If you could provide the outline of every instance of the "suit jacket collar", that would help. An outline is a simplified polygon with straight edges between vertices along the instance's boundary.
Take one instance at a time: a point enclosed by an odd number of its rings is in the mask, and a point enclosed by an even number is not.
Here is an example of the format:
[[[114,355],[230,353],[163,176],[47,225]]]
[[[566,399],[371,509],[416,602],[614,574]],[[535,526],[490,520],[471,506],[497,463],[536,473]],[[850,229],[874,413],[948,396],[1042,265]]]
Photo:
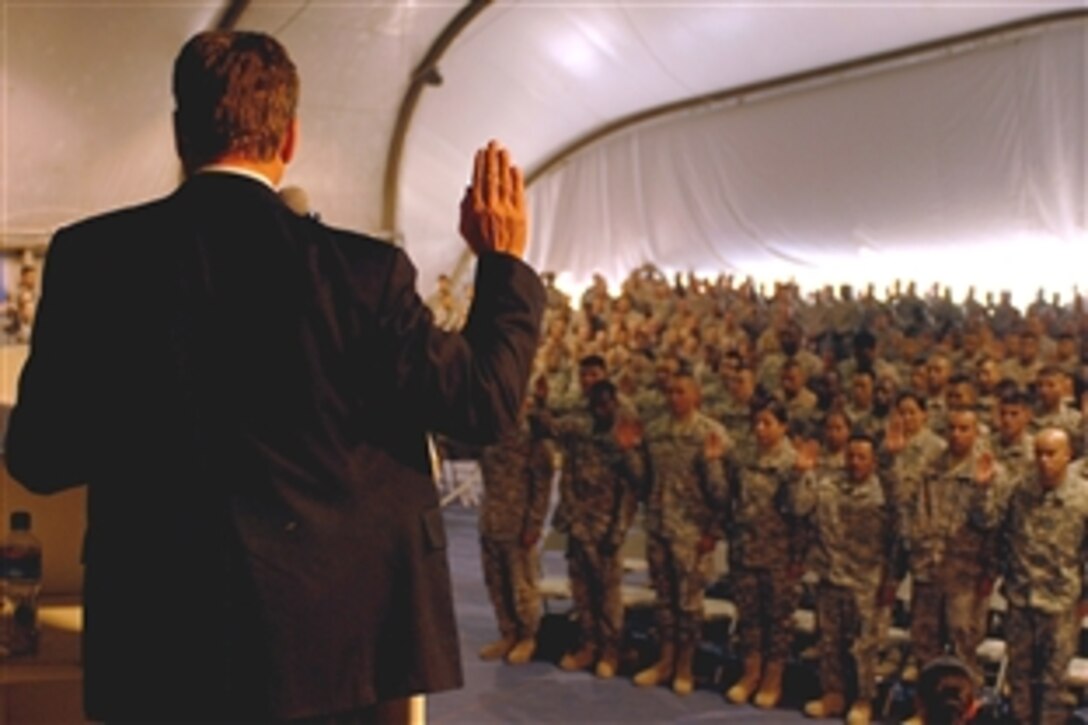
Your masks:
[[[212,170],[195,174],[185,180],[177,192],[178,197],[199,197],[210,196],[214,198],[231,197],[243,197],[263,200],[278,205],[284,205],[282,199],[270,185],[248,175]]]

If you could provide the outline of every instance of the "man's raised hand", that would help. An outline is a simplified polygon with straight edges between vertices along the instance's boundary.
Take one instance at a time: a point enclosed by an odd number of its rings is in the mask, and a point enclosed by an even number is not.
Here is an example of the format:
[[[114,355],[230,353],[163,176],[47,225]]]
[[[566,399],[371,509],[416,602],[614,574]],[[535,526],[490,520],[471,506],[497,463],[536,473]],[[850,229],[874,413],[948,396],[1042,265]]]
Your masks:
[[[512,164],[508,151],[493,140],[475,154],[472,184],[467,188],[461,203],[460,232],[475,254],[494,251],[522,258],[526,247],[528,230],[528,213],[523,179],[520,169]]]

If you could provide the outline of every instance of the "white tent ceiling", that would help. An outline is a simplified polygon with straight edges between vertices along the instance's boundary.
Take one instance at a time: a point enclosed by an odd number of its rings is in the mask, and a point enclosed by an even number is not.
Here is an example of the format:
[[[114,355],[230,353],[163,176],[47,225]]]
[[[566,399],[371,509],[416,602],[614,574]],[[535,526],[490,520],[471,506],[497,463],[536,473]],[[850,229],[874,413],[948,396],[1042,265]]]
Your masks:
[[[869,254],[860,275],[918,241],[910,219],[927,218],[926,234],[948,231],[947,244],[966,242],[969,230],[992,235],[994,211],[1024,188],[973,182],[985,178],[1017,178],[1054,203],[1014,218],[1017,238],[1076,244],[1085,240],[1086,35],[1081,23],[1038,48],[1017,39],[971,54],[967,62],[933,58],[862,78],[836,79],[764,102],[691,111],[630,129],[583,150],[534,183],[534,262],[581,277],[596,269],[615,275],[625,265],[652,259],[666,266],[722,269],[815,281],[843,274],[838,252],[857,258],[860,240]],[[489,137],[501,138],[529,171],[578,138],[640,110],[1057,11],[1085,8],[1085,2],[863,2],[813,3],[571,2],[505,3],[483,6],[438,62],[442,85],[426,87],[407,125],[403,156],[388,201],[383,183],[395,122],[413,71],[462,6],[444,3],[385,3],[255,0],[243,9],[235,27],[272,32],[286,44],[302,72],[303,147],[286,181],[306,188],[316,210],[331,224],[381,232],[386,201],[395,212],[395,231],[421,268],[421,291],[460,258],[453,220],[473,149]],[[86,214],[164,193],[178,181],[170,134],[169,74],[173,56],[190,33],[214,25],[227,3],[1,1],[2,91],[0,102],[0,232],[6,245],[44,239],[54,227]],[[710,199],[743,218],[743,234],[717,223],[692,223],[691,201],[717,167],[729,170]],[[907,179],[868,199],[889,169],[902,169]],[[838,157],[815,156],[805,138],[831,141]],[[1015,149],[1007,164],[988,164],[993,148]],[[1037,147],[1009,134],[1033,133],[1052,141]],[[669,198],[649,178],[663,180],[682,193]],[[955,106],[953,129],[939,104]],[[988,137],[1000,146],[952,141]],[[975,169],[961,178],[947,169]]]

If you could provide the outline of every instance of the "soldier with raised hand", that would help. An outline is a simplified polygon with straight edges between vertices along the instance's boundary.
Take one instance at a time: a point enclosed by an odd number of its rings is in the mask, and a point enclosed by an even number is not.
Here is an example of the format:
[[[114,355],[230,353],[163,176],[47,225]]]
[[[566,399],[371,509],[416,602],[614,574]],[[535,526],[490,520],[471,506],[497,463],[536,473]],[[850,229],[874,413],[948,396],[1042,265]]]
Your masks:
[[[755,457],[739,465],[733,482],[730,550],[731,564],[730,570],[738,610],[740,646],[744,656],[743,676],[726,692],[727,699],[737,704],[745,702],[755,693],[755,705],[764,708],[774,708],[782,697],[782,678],[793,635],[792,617],[799,600],[799,583],[803,561],[802,533],[793,517],[790,489],[797,474],[794,467],[796,452],[787,436],[788,418],[782,403],[773,400],[758,407],[752,416],[752,429],[758,447]]]
[[[912,578],[911,631],[915,667],[942,653],[948,644],[979,678],[976,651],[984,638],[987,608],[996,570],[996,538],[970,511],[976,481],[991,481],[1001,491],[1008,485],[1005,470],[994,461],[993,454],[976,446],[978,424],[975,410],[955,409],[948,412],[948,448],[927,467],[920,478],[915,496],[904,512],[907,519],[903,528],[906,537]],[[904,679],[916,677],[909,666]]]
[[[480,659],[491,660],[505,657],[510,664],[528,663],[535,651],[540,615],[540,603],[537,582],[539,575],[539,555],[536,546],[541,534],[549,503],[552,474],[551,451],[541,440],[530,434],[528,419],[523,415],[520,427],[502,438],[498,443],[484,448],[480,461],[484,487],[484,494],[479,515],[480,542],[484,577],[499,627],[500,638],[482,648],[479,653]]]
[[[683,696],[693,691],[693,654],[701,636],[704,594],[713,550],[722,535],[722,514],[729,493],[723,458],[731,443],[723,426],[699,411],[699,389],[692,375],[681,372],[674,377],[668,388],[669,417],[653,421],[646,427],[642,448],[635,448],[640,438],[638,431],[628,424],[617,428],[617,441],[628,450],[627,467],[646,495],[647,557],[656,598],[655,611],[660,646],[659,661],[634,676],[637,686],[654,686],[671,679],[674,692]]]
[[[846,719],[852,725],[866,725],[871,721],[873,700],[876,696],[876,664],[885,620],[880,611],[895,595],[895,583],[888,574],[895,536],[892,509],[878,476],[875,447],[871,438],[854,434],[847,444],[845,468],[821,475],[817,469],[817,450],[804,446],[798,453],[796,467],[805,473],[794,492],[794,512],[806,518],[816,534],[813,560],[819,577],[817,608],[820,636],[820,675],[823,696],[805,705],[805,715],[823,718],[842,716],[848,691],[852,689],[857,694]],[[851,689],[845,675],[849,670],[847,652],[854,662],[855,681]]]
[[[563,476],[560,482],[560,499],[554,518],[554,527],[568,535],[567,558],[572,597],[580,631],[580,647],[563,657],[559,665],[566,670],[581,670],[596,662],[596,674],[603,678],[613,677],[618,667],[623,621],[623,607],[621,595],[622,563],[619,551],[633,518],[637,505],[634,489],[621,474],[621,450],[615,442],[613,432],[619,409],[617,390],[611,382],[601,379],[588,390],[590,418],[568,417],[556,422],[554,432],[563,450]]]
[[[927,426],[927,407],[925,398],[915,391],[904,391],[897,396],[894,415],[890,417],[881,450],[892,457],[885,462],[890,468],[889,490],[896,506],[901,507],[913,505],[921,476],[931,462],[941,454],[948,445]]]
[[[1076,700],[1063,682],[1069,663],[1075,654],[1081,620],[1088,612],[1083,566],[1088,553],[1088,482],[1070,470],[1071,447],[1067,432],[1057,428],[1047,428],[1035,436],[1035,473],[1006,493],[980,477],[981,497],[975,501],[985,523],[999,526],[1009,555],[1005,567],[1005,591],[1009,605],[1006,627],[1009,662],[1008,678],[1013,716],[1017,722],[1056,725],[1068,723]]]

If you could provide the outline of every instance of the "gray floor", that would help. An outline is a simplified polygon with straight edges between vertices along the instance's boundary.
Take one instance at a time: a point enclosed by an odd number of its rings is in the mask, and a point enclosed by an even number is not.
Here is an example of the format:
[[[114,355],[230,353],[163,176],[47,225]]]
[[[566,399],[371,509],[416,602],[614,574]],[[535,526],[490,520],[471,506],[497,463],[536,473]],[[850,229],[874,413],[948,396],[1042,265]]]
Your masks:
[[[481,575],[475,512],[455,504],[447,509],[446,518],[466,686],[462,690],[434,695],[428,699],[428,716],[432,723],[533,723],[537,722],[600,723],[640,722],[678,723],[724,721],[735,723],[779,723],[807,721],[797,710],[762,711],[749,706],[730,706],[717,690],[701,689],[683,699],[665,688],[642,689],[634,687],[627,677],[601,681],[587,672],[565,673],[550,663],[536,662],[519,667],[478,661],[476,650],[496,637],[497,633]],[[562,564],[550,557],[545,563],[545,571],[555,571]]]

